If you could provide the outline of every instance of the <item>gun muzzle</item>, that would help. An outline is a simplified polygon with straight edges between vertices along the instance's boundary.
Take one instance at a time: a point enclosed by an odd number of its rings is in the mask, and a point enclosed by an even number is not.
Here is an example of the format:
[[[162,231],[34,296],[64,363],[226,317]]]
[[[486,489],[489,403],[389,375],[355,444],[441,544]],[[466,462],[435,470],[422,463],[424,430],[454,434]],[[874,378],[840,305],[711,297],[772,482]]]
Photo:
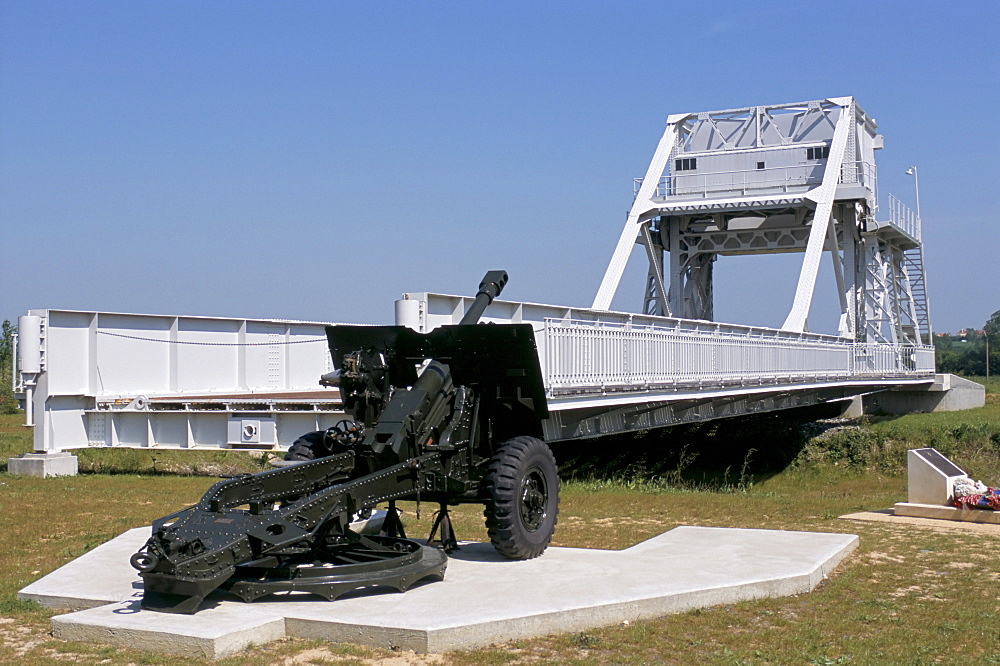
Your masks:
[[[479,286],[479,290],[474,301],[459,323],[460,325],[477,324],[485,310],[502,291],[508,279],[507,271],[499,270],[497,271],[489,271],[484,277]]]

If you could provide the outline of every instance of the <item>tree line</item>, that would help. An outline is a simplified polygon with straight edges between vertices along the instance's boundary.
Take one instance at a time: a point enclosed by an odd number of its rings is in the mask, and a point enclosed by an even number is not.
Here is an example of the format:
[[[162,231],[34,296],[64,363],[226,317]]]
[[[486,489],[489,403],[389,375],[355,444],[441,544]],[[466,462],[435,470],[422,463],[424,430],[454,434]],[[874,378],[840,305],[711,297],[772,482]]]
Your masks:
[[[12,384],[13,342],[13,335],[15,328],[8,319],[2,322],[2,329],[0,339],[0,414],[11,414],[18,411],[18,404],[13,395]]]
[[[934,341],[937,371],[968,376],[992,376],[1000,374],[1000,309],[991,316],[982,329],[968,328],[955,334],[940,334],[935,336]]]

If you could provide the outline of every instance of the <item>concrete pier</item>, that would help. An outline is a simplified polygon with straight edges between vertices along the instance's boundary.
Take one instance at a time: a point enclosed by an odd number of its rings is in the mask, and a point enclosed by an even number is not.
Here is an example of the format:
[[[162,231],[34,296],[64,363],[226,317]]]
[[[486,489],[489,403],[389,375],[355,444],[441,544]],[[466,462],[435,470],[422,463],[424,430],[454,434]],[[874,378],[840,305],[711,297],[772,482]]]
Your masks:
[[[59,476],[75,476],[78,472],[78,457],[65,452],[33,452],[14,457],[8,458],[8,472],[13,475],[36,477],[43,478]]]

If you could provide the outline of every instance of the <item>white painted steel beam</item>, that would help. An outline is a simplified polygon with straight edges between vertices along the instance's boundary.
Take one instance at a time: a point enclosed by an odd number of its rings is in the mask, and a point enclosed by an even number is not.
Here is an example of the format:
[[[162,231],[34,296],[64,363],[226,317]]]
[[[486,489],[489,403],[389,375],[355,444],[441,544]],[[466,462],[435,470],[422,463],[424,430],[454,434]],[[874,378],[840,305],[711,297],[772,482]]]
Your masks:
[[[642,224],[647,214],[657,208],[654,199],[662,174],[667,165],[676,142],[677,132],[677,124],[686,116],[670,116],[664,133],[659,142],[641,185],[626,219],[625,224],[592,306],[596,310],[609,310]]]
[[[805,331],[823,247],[827,236],[827,228],[832,222],[833,204],[837,186],[840,180],[845,151],[854,120],[854,112],[853,99],[847,97],[837,122],[824,173],[822,184],[807,194],[808,198],[816,202],[816,208],[792,307],[781,329],[792,331]]]
[[[316,412],[315,404],[323,404],[326,411],[339,414],[339,394],[331,389],[327,398],[293,399],[322,390],[317,379],[331,368],[323,323],[312,322],[56,310],[33,310],[19,321],[19,366],[24,389],[19,396],[26,409],[27,424],[35,424],[33,450],[43,452],[93,446],[233,447],[234,443],[225,431],[226,420],[250,409],[266,423],[292,421],[294,409]],[[242,400],[212,403],[211,395],[241,394]],[[212,424],[222,419],[222,431]],[[268,398],[278,392],[283,394],[280,399]],[[307,420],[317,421],[314,413]]]
[[[932,378],[888,383],[878,380],[862,381],[849,384],[796,385],[792,391],[785,387],[765,387],[754,389],[717,389],[695,390],[684,393],[649,393],[641,400],[616,399],[612,396],[586,396],[555,401],[550,404],[550,417],[543,424],[546,440],[565,440],[736,417],[817,405],[900,386],[924,387],[933,383]]]
[[[653,239],[649,229],[651,223],[647,222],[640,225],[642,242],[646,250],[649,270],[647,291],[655,292],[655,296],[650,300],[656,300],[657,306],[655,313],[644,307],[645,313],[672,317],[673,313],[671,310],[663,276],[663,268],[662,264],[663,248]]]
[[[848,298],[841,254],[837,236],[836,224],[831,223],[828,227],[827,245],[831,255],[841,312],[838,330],[841,336],[853,338],[853,323],[850,315]]]

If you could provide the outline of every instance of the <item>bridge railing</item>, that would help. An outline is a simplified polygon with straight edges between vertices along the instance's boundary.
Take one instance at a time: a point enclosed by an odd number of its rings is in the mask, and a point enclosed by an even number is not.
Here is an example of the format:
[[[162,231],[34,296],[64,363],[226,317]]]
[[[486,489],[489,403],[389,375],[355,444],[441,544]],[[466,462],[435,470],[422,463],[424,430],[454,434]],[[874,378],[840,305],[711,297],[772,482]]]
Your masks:
[[[788,333],[776,330],[712,325],[691,328],[644,326],[603,322],[548,319],[540,332],[540,349],[547,390],[551,396],[594,391],[632,391],[691,386],[743,386],[847,380],[856,377],[915,376],[934,375],[934,353],[932,348],[912,345],[867,345],[822,335]]]
[[[935,369],[935,354],[933,346],[923,345],[903,345],[854,343],[854,374],[859,376],[868,375],[878,376],[905,375],[922,375],[933,374]]]
[[[729,170],[706,172],[681,172],[659,178],[653,197],[657,200],[676,198],[703,198],[726,192],[736,196],[749,196],[760,191],[799,193],[809,190],[822,182],[825,164],[822,160],[810,163],[782,165],[756,169]],[[840,183],[858,183],[877,193],[877,170],[873,163],[862,161],[854,161],[841,164]],[[633,178],[633,198],[637,195],[644,178]]]
[[[922,233],[920,220],[916,213],[894,196],[894,195],[888,194],[889,221],[890,225],[902,231],[907,234],[916,241],[920,241]]]
[[[744,325],[519,302],[495,300],[482,320],[497,323],[529,323],[534,327],[547,393],[552,397],[600,391],[619,392],[715,385],[731,386],[864,380],[886,377],[920,378],[934,376],[934,348],[920,345],[862,344],[834,335],[804,332],[799,333]],[[469,297],[420,292],[406,294],[397,304],[397,323],[425,333],[439,326],[458,323],[473,300]]]

